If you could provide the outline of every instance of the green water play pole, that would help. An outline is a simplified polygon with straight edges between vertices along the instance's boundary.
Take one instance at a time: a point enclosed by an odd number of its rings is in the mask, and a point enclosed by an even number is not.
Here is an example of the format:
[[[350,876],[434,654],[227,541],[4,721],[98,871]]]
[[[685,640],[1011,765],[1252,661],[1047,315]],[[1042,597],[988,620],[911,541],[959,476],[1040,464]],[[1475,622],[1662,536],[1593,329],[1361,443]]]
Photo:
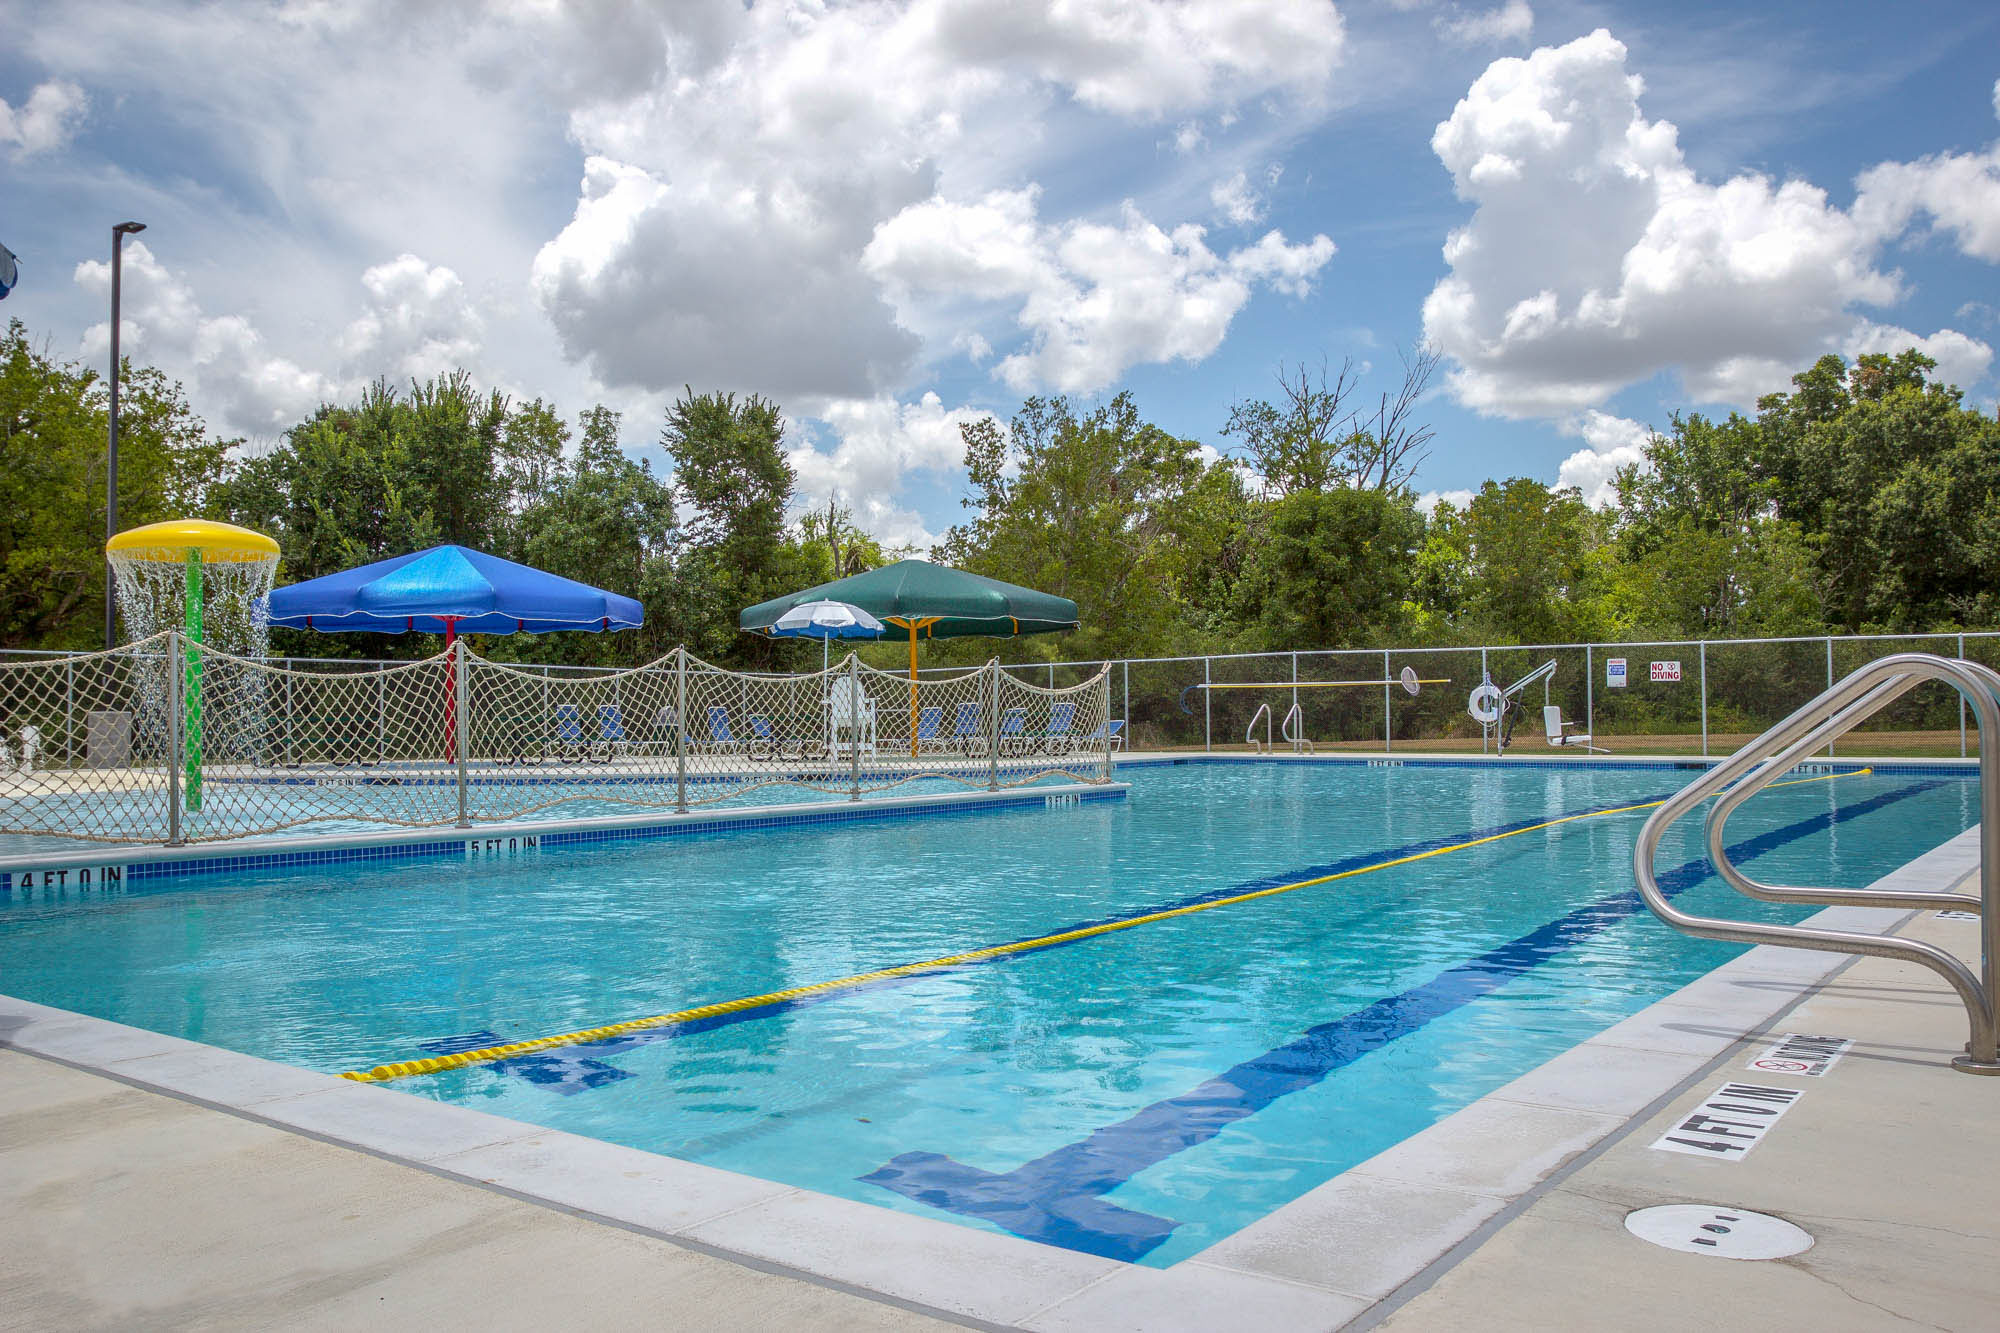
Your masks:
[[[201,647],[204,635],[202,554],[199,549],[189,548],[185,558],[185,628],[188,640],[183,681],[183,724],[185,767],[184,799],[186,811],[196,812],[202,809],[202,671]]]

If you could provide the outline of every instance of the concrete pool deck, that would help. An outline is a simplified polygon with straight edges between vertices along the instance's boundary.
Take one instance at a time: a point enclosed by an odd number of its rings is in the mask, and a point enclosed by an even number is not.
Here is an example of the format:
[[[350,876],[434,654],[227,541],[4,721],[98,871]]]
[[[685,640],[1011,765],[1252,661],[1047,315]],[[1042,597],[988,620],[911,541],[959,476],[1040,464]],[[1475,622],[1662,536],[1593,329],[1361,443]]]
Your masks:
[[[674,1326],[916,1327],[928,1313],[953,1322],[1038,1329],[1332,1328],[1391,1320],[1396,1327],[1701,1326],[1796,1298],[1812,1318],[1776,1317],[1775,1326],[1868,1327],[1918,1303],[1926,1327],[1985,1328],[1999,1290],[1993,1218],[2000,1081],[1952,1073],[1943,1062],[1964,1035],[1963,1013],[1931,973],[1880,961],[1759,948],[1176,1266],[1146,1269],[697,1166],[2,997],[0,1004],[0,1322],[33,1327],[344,1322],[525,1325],[646,1321]],[[1841,1033],[1857,1044],[1770,1132],[1742,1161],[1715,1162],[1650,1150],[1658,1122],[1682,1114],[1768,1043],[1759,1031]],[[1624,1211],[1653,1202],[1706,1202],[1783,1212],[1823,1241],[1797,1259],[1754,1264],[1658,1251],[1622,1231]],[[1976,834],[1965,834],[1884,878],[1905,887],[1943,888],[1977,864]],[[1906,924],[1965,952],[1974,926],[1927,916]],[[1880,930],[1901,921],[1897,913],[1843,909],[1821,915]]]

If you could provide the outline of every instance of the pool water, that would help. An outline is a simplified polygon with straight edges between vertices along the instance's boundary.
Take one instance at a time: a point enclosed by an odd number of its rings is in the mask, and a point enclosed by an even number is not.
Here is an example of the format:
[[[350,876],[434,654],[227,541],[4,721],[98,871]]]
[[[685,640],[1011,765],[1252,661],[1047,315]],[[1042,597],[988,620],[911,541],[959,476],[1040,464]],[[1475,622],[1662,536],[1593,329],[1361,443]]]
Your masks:
[[[995,960],[689,1025],[397,1082],[400,1090],[837,1195],[1156,1266],[1181,1260],[1742,952],[1668,931],[1636,903],[1629,861],[1644,810],[1580,820],[1348,878]],[[1665,770],[1191,763],[1127,769],[1129,800],[557,849],[512,862],[371,862],[139,884],[122,896],[82,901],[21,894],[0,905],[0,992],[332,1073],[600,1025],[921,960],[1252,887],[1293,882],[1548,818],[1662,798],[1693,775]],[[1766,791],[1731,821],[1731,844],[1762,879],[1859,887],[1973,824],[1978,785],[1960,777],[1870,773]],[[1805,911],[1742,900],[1707,875],[1693,819],[1673,829],[1659,859],[1667,885],[1693,910],[1790,921]]]

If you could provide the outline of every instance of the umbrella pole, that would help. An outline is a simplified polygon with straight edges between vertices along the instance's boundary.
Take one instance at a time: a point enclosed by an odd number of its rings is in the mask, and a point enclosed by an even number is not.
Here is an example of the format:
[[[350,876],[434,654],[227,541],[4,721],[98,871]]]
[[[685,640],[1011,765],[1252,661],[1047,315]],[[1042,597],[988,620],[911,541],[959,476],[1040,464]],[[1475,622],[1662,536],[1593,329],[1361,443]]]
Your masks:
[[[447,691],[445,714],[446,762],[452,762],[457,753],[457,676],[454,670]],[[445,649],[449,662],[456,660],[450,658],[456,639],[456,617],[445,616]]]
[[[917,626],[913,623],[910,627],[909,679],[910,751],[913,760],[918,754],[918,686],[917,663],[918,658],[917,639]]]

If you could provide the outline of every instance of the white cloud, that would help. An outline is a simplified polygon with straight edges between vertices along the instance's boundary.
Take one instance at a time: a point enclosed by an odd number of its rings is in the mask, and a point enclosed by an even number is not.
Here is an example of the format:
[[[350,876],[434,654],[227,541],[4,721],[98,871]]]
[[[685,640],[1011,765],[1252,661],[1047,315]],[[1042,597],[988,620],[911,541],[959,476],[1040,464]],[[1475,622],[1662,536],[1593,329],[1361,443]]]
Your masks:
[[[842,400],[828,404],[821,415],[835,437],[834,448],[823,451],[806,441],[787,452],[797,478],[796,499],[800,511],[823,508],[830,498],[850,507],[859,527],[889,544],[928,550],[939,538],[915,511],[899,503],[907,477],[914,471],[953,477],[963,467],[964,453],[960,424],[991,416],[987,411],[964,407],[946,409],[936,393],[925,393],[917,402],[900,402],[888,397]]]
[[[385,376],[393,382],[480,364],[482,321],[454,272],[406,254],[363,273],[364,309],[339,340],[344,372],[339,378],[303,366],[273,351],[260,328],[243,314],[208,314],[187,277],[165,267],[142,241],[125,246],[121,314],[121,353],[137,364],[156,364],[184,381],[214,428],[223,433],[269,440],[323,403],[356,396],[369,380]],[[100,302],[109,298],[110,263],[88,260],[75,268],[75,282]],[[109,321],[88,328],[79,349],[87,361],[101,363],[108,353]]]
[[[1200,123],[1195,121],[1181,123],[1176,129],[1174,139],[1175,151],[1184,155],[1193,153],[1205,145],[1207,141],[1205,133]]]
[[[904,210],[878,228],[862,259],[868,272],[880,279],[906,323],[920,326],[936,318],[927,303],[987,302],[1007,305],[1031,341],[999,363],[994,373],[1017,391],[1049,386],[1069,393],[1105,388],[1134,364],[1202,360],[1214,351],[1257,284],[1301,296],[1336,249],[1324,235],[1294,246],[1275,231],[1224,256],[1209,249],[1202,227],[1184,224],[1168,232],[1149,221],[1128,201],[1116,226],[1080,222],[1046,225],[1037,216],[1038,190],[992,192],[974,204],[934,197]]]
[[[10,146],[13,156],[22,157],[64,148],[74,134],[88,107],[88,100],[81,87],[67,80],[50,80],[37,85],[17,110],[0,98],[0,145]]]
[[[1931,155],[1910,163],[1888,162],[1869,169],[1858,176],[1855,215],[1880,234],[1892,237],[1900,234],[1921,215],[1928,215],[1934,231],[1950,234],[1962,254],[1992,262],[2000,262],[2000,139],[1980,153]],[[2000,81],[1995,84],[1995,111],[2000,116]]]
[[[1883,226],[1868,217],[1838,209],[1812,184],[1743,173],[1717,185],[1700,180],[1685,163],[1673,124],[1645,119],[1640,109],[1641,80],[1626,70],[1626,48],[1602,29],[1563,46],[1493,62],[1432,137],[1434,150],[1476,212],[1445,244],[1450,271],[1424,302],[1425,335],[1455,362],[1450,385],[1461,402],[1486,413],[1564,419],[1666,369],[1677,369],[1697,400],[1748,403],[1867,325],[1854,307],[1890,305],[1903,295],[1899,277],[1876,266]]]
[[[286,428],[336,390],[332,381],[271,352],[258,328],[239,315],[210,316],[203,311],[190,284],[160,263],[143,242],[126,243],[121,301],[121,354],[136,364],[158,363],[184,379],[210,415],[210,424],[225,432],[266,438]],[[76,266],[74,281],[100,300],[109,300],[110,263],[88,260]],[[87,329],[81,350],[87,361],[103,362],[109,347],[109,321]]]
[[[1616,501],[1615,472],[1628,465],[1648,467],[1644,449],[1654,434],[1650,426],[1593,409],[1565,423],[1565,431],[1584,440],[1588,447],[1572,454],[1560,464],[1556,485],[1563,487],[1579,488],[1586,503],[1598,508]]]
[[[405,253],[396,259],[365,270],[361,283],[368,295],[368,309],[349,326],[339,344],[348,373],[366,380],[385,375],[394,380],[421,379],[459,368],[473,369],[479,359],[484,322],[457,274],[448,267],[428,265],[416,255]]]
[[[1933,377],[1937,380],[1962,387],[1972,386],[1983,379],[1992,363],[1994,354],[1992,347],[1983,341],[1950,329],[1925,338],[1898,326],[1862,322],[1845,340],[1839,350],[1850,360],[1869,353],[1893,354],[1913,348],[1937,362]]]
[[[1505,4],[1495,9],[1469,12],[1456,8],[1433,19],[1434,28],[1447,41],[1466,46],[1503,44],[1524,41],[1531,35],[1535,15],[1526,0],[1506,0]]]
[[[834,8],[803,4],[720,8],[715,40],[699,45],[670,42],[654,79],[642,93],[579,107],[571,116],[571,135],[590,154],[573,220],[534,260],[534,292],[569,352],[607,383],[662,388],[687,382],[763,389],[810,412],[819,401],[876,395],[909,375],[923,346],[894,316],[861,256],[882,225],[934,195],[947,168],[987,175],[997,146],[1018,154],[1060,102],[1135,121],[1217,111],[1263,96],[1319,101],[1344,47],[1344,25],[1331,3],[1250,0],[1225,7],[1185,0],[1136,5],[1110,0],[925,0],[893,5],[876,1]],[[1178,138],[1185,149],[1197,146],[1199,118],[1188,117]]]
[[[1460,510],[1467,509],[1477,493],[1469,489],[1426,490],[1417,496],[1416,504],[1419,511],[1428,516],[1439,502],[1447,503]]]
[[[1210,201],[1230,223],[1240,226],[1252,224],[1262,220],[1266,212],[1266,206],[1260,194],[1249,186],[1246,173],[1239,171],[1226,180],[1217,182],[1210,190]]]

